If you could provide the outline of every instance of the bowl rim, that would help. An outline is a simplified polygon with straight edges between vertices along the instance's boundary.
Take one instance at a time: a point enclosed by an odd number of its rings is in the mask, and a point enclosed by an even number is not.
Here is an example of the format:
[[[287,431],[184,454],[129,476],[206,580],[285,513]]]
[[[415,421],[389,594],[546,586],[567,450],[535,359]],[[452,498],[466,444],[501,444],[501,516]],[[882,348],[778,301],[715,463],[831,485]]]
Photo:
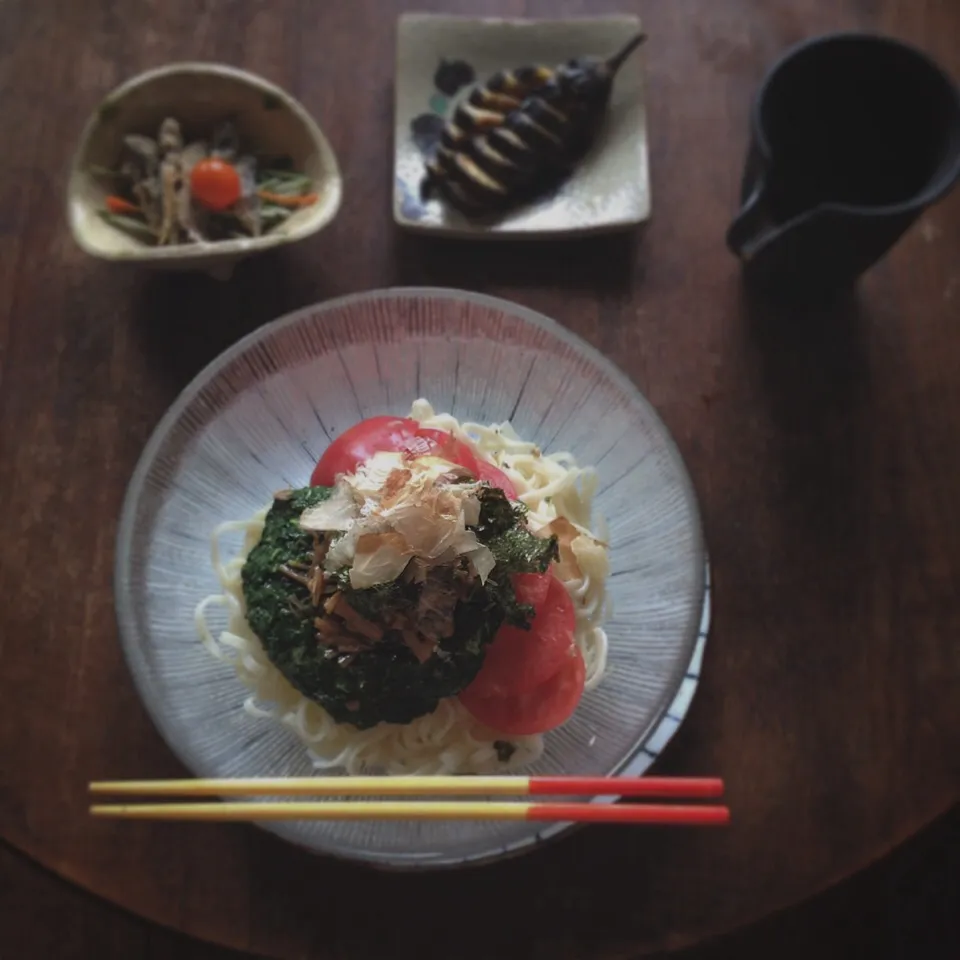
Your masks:
[[[65,194],[65,213],[73,239],[86,254],[111,262],[166,262],[214,260],[250,254],[305,239],[328,225],[336,216],[342,203],[343,179],[336,154],[321,128],[297,97],[258,74],[228,64],[211,61],[179,61],[149,69],[131,77],[109,91],[90,112],[73,152],[69,166]],[[93,135],[102,122],[100,115],[104,107],[120,101],[134,91],[165,77],[178,74],[223,77],[263,94],[274,96],[296,117],[315,145],[324,170],[324,200],[317,215],[284,234],[269,233],[256,237],[220,241],[203,245],[194,244],[165,247],[142,246],[129,250],[108,251],[89,242],[75,214],[75,180],[83,174],[83,158]]]
[[[198,763],[185,725],[165,714],[145,679],[149,672],[145,653],[135,641],[135,605],[126,574],[130,568],[138,506],[157,453],[190,404],[214,377],[251,347],[270,336],[309,317],[341,310],[357,303],[412,298],[464,302],[506,313],[552,334],[595,364],[640,406],[659,430],[667,453],[675,467],[684,502],[691,515],[693,596],[683,651],[650,720],[610,775],[619,775],[635,764],[679,693],[695,655],[703,623],[710,623],[708,586],[709,566],[698,499],[693,482],[673,437],[651,403],[627,375],[597,349],[547,315],[507,299],[461,289],[426,286],[395,286],[352,293],[296,309],[254,330],[221,352],[202,368],[180,392],[154,428],[137,461],[124,496],[116,535],[113,586],[118,631],[125,662],[141,701],[159,734],[173,754],[194,776],[203,763]],[[571,823],[555,823],[499,848],[465,856],[424,856],[420,854],[383,854],[365,849],[344,850],[335,846],[306,844],[296,833],[295,824],[269,821],[255,825],[307,851],[373,867],[392,870],[432,870],[486,864],[526,852],[575,828]],[[599,802],[610,802],[617,798],[598,798]]]
[[[502,16],[475,14],[462,14],[439,11],[414,11],[401,12],[397,20],[416,25],[422,22],[429,22],[437,24],[446,23],[457,26],[467,26],[479,24],[496,28],[501,27],[527,29],[556,25],[558,29],[581,29],[612,24],[639,26],[642,19],[639,14],[624,12],[585,14],[566,16]]]

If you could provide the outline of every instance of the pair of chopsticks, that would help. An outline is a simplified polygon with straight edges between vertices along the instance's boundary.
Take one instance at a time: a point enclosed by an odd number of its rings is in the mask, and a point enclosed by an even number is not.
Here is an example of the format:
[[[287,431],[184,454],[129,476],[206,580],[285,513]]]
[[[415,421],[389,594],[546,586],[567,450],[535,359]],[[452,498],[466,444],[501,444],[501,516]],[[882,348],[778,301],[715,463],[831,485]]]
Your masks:
[[[90,806],[93,816],[131,819],[213,821],[319,820],[510,820],[684,825],[724,825],[731,817],[727,806],[699,804],[597,804],[578,802],[511,802],[444,800],[271,801],[142,803],[113,803]],[[89,791],[95,795],[169,797],[257,797],[548,796],[614,796],[662,800],[719,798],[724,793],[723,781],[717,778],[624,777],[420,776],[390,777],[330,777],[91,782]]]

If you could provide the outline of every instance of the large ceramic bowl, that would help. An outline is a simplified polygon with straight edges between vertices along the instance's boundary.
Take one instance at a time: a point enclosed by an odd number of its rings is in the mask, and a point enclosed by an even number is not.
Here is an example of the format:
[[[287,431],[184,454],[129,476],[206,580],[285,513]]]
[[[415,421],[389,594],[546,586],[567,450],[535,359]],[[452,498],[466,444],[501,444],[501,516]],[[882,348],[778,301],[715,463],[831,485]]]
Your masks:
[[[596,507],[609,523],[613,614],[607,625],[610,644],[609,672],[565,725],[547,735],[545,752],[530,773],[599,775],[643,771],[680,721],[695,683],[705,605],[705,557],[694,491],[676,449],[659,418],[630,381],[602,356],[551,320],[514,304],[477,294],[431,289],[396,289],[351,296],[299,311],[256,331],[209,364],[184,391],[154,431],[130,484],[119,527],[115,600],[126,657],[141,696],[170,747],[197,776],[212,777],[310,775],[312,768],[301,744],[289,730],[241,709],[247,692],[230,667],[211,658],[194,633],[194,607],[218,586],[210,563],[209,534],[223,520],[246,518],[270,501],[273,490],[306,484],[313,465],[331,438],[364,417],[382,413],[404,414],[420,395],[464,421],[512,421],[519,433],[548,451],[566,449],[600,472]],[[438,866],[488,859],[525,848],[565,827],[512,821],[499,823],[307,822],[272,824],[269,829],[310,849],[391,866]]]

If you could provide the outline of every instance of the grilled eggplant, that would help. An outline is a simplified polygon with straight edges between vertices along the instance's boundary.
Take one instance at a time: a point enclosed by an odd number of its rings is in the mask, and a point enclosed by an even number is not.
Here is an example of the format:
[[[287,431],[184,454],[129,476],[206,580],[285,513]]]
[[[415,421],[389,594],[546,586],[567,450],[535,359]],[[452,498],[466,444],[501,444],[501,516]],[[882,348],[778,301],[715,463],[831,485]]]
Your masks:
[[[438,193],[470,217],[499,211],[529,199],[564,178],[591,145],[604,116],[617,70],[633,51],[645,40],[645,34],[639,34],[608,60],[581,57],[554,68],[532,65],[498,72],[461,102],[443,129],[435,154],[428,160],[420,194],[425,199]]]

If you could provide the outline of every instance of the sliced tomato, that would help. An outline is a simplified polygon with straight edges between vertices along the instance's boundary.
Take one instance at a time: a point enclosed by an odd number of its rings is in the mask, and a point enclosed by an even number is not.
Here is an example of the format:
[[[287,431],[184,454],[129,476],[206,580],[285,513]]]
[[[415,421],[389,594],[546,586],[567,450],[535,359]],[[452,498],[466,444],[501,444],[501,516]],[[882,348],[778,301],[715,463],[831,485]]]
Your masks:
[[[545,575],[547,591],[539,606],[534,604],[536,612],[529,630],[503,625],[487,649],[481,669],[468,688],[473,697],[500,697],[526,693],[552,677],[568,657],[572,646],[575,615],[573,604],[565,588],[555,577]],[[531,579],[521,580],[519,597],[533,596],[543,587]],[[535,575],[521,575],[528,578]]]
[[[419,424],[412,419],[387,416],[378,416],[362,420],[345,431],[333,441],[320,458],[311,476],[311,485],[332,486],[340,474],[354,472],[359,464],[364,462],[377,452],[402,449],[402,445],[415,437]]]
[[[320,458],[311,477],[311,485],[333,486],[339,474],[350,473],[377,452],[390,451],[405,453],[413,457],[426,456],[440,457],[465,468],[476,476],[478,463],[470,447],[443,430],[422,427],[414,419],[386,416],[377,416],[360,421],[335,439]]]
[[[471,448],[448,432],[434,428],[425,428],[418,425],[414,437],[403,445],[401,450],[414,458],[425,456],[435,456],[461,466],[477,476],[478,462]]]
[[[579,651],[574,645],[556,672],[547,680],[527,692],[506,697],[480,696],[475,693],[473,684],[460,694],[460,700],[468,711],[479,721],[499,733],[516,736],[543,733],[560,725],[570,717],[582,697],[585,677],[585,663]]]
[[[509,499],[516,500],[518,496],[515,487],[505,473],[494,465],[477,458],[471,447],[446,431],[435,428],[422,427],[414,419],[386,416],[376,416],[361,421],[348,429],[333,441],[318,461],[311,477],[311,485],[333,486],[338,475],[352,472],[375,453],[382,451],[401,452],[413,458],[424,456],[436,456],[463,467],[477,478],[503,490]]]
[[[535,610],[539,611],[547,596],[551,583],[555,578],[549,573],[542,574],[538,573],[522,573],[513,575],[512,582],[517,599],[520,603],[532,606]]]
[[[517,492],[512,482],[504,472],[494,465],[482,460],[476,460],[476,474],[478,480],[489,482],[492,486],[500,488],[510,500],[518,500]]]

